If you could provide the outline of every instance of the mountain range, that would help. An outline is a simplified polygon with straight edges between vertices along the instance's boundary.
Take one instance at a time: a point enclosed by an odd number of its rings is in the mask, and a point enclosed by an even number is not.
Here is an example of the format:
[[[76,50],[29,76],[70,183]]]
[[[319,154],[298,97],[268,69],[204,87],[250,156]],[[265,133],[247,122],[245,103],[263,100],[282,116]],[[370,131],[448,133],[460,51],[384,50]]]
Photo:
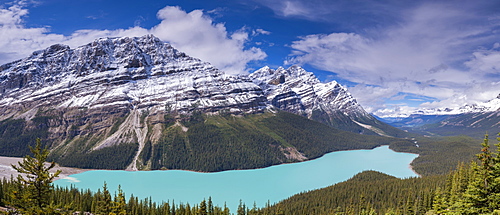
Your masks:
[[[486,133],[495,134],[500,131],[500,95],[495,98],[485,102],[463,106],[458,108],[447,108],[425,109],[421,109],[412,114],[380,118],[379,119],[395,127],[412,132],[418,133],[431,136],[443,136],[466,135],[478,138],[482,138]]]
[[[372,147],[395,140],[388,137],[404,137],[406,133],[385,124],[366,112],[356,101],[345,87],[336,82],[322,83],[311,73],[297,66],[286,69],[281,67],[275,70],[265,67],[247,75],[234,76],[226,74],[208,63],[189,56],[151,35],[141,37],[103,38],[73,49],[65,45],[57,44],[36,52],[28,57],[0,66],[0,153],[5,156],[22,156],[27,154],[27,145],[40,136],[51,150],[51,158],[63,165],[90,168],[129,169],[189,169],[205,171],[260,167],[286,162],[300,161],[320,156],[326,152],[345,149]],[[359,134],[371,134],[376,140],[369,145],[360,144],[356,141],[365,137]],[[327,138],[340,138],[337,142]],[[352,136],[352,140],[345,140],[347,136]],[[293,135],[286,133],[296,131]]]

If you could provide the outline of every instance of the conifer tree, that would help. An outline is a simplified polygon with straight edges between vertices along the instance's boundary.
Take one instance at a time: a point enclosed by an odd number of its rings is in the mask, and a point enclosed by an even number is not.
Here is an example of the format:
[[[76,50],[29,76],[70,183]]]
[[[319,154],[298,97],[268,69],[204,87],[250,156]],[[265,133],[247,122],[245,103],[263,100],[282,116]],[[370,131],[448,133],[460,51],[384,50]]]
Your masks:
[[[432,212],[436,214],[444,214],[448,206],[444,196],[443,193],[439,187],[438,187],[435,192],[434,197],[432,208]]]
[[[230,213],[230,211],[226,204],[226,203],[225,201],[224,205],[223,209],[224,207],[222,214],[227,215],[231,214]]]
[[[212,199],[210,196],[208,199],[207,206],[207,210],[209,211],[207,211],[209,215],[214,215],[214,208],[213,204]]]
[[[237,215],[246,215],[246,207],[244,203],[243,203],[241,199],[240,198],[240,202],[237,209]]]
[[[96,198],[97,198],[96,204],[95,213],[99,215],[110,214],[112,211],[112,199],[108,189],[107,190],[107,185],[104,181],[103,190],[102,192],[98,191]]]
[[[11,165],[19,174],[14,182],[17,188],[11,193],[12,201],[9,205],[16,207],[21,213],[30,214],[50,214],[54,213],[54,207],[49,203],[50,194],[53,190],[52,181],[62,172],[59,170],[54,173],[48,171],[55,167],[55,163],[53,162],[47,165],[46,163],[49,152],[46,147],[42,149],[41,139],[37,137],[35,147],[29,147],[34,157],[27,155],[22,161],[18,162],[18,165]]]
[[[499,155],[500,149],[500,143],[494,144],[497,147],[496,152],[491,152],[488,140],[488,135],[485,135],[484,142],[483,140],[481,153],[477,155],[477,156],[481,164],[472,163],[472,173],[470,181],[466,191],[465,192],[462,206],[458,212],[465,214],[477,214],[498,212],[500,209],[500,159]],[[500,140],[498,137],[497,140]]]
[[[207,215],[207,205],[205,200],[203,200],[200,204],[198,211],[198,214],[203,215]]]
[[[112,210],[112,214],[122,215],[126,214],[126,206],[125,195],[122,190],[120,184],[118,187],[118,194],[116,194],[114,200]]]

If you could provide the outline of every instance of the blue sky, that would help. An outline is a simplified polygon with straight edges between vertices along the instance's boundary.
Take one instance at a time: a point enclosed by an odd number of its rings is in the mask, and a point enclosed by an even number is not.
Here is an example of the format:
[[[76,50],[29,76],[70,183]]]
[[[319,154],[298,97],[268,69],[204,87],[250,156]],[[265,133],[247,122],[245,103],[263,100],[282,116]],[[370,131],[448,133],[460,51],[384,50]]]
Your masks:
[[[0,64],[25,57],[35,50],[43,49],[55,43],[61,43],[76,47],[100,37],[137,36],[152,34],[188,54],[206,61],[231,74],[248,73],[267,65],[273,68],[297,64],[314,73],[323,81],[335,80],[346,86],[365,109],[380,116],[408,112],[421,108],[454,107],[494,99],[500,92],[500,2],[488,0],[463,1],[352,0],[337,1],[333,0],[182,0],[143,0],[139,1],[123,0],[22,0],[18,1],[0,0]]]

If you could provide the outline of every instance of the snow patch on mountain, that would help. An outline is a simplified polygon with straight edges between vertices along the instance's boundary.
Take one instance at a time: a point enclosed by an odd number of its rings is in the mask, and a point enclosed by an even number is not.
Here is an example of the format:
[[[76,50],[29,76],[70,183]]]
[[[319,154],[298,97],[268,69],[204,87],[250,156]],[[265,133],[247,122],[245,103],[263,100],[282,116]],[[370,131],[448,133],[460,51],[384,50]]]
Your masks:
[[[280,109],[294,113],[311,117],[314,111],[323,111],[332,115],[339,111],[349,117],[369,116],[369,114],[361,107],[347,90],[347,88],[334,81],[326,83],[320,82],[312,72],[308,72],[299,66],[292,66],[287,69],[280,67],[274,70],[266,66],[249,75],[250,79],[262,88],[265,95],[272,105]]]
[[[406,114],[400,114],[396,116],[383,116],[386,117],[408,117],[412,115],[456,115],[468,113],[478,113],[495,112],[500,110],[500,95],[495,98],[491,100],[484,102],[474,104],[470,105],[465,105],[461,107],[455,108],[423,108],[413,112]]]
[[[260,88],[249,80],[243,77],[227,75],[208,63],[188,56],[153,36],[149,35],[143,37],[129,38],[103,38],[86,45],[73,49],[63,45],[54,45],[44,50],[37,51],[27,58],[0,66],[0,107],[22,106],[25,110],[40,106],[56,106],[60,108],[80,107],[91,108],[100,108],[110,106],[120,106],[132,109],[141,109],[148,108],[163,109],[167,104],[177,110],[189,110],[195,107],[208,111],[215,111],[228,108],[239,111],[253,111],[265,108],[265,99]]]

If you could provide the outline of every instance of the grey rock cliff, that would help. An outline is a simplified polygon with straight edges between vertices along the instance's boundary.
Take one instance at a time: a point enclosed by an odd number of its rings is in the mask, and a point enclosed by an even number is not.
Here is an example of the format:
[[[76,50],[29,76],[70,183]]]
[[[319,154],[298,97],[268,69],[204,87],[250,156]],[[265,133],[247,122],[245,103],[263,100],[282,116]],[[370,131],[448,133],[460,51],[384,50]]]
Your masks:
[[[347,118],[351,120],[357,120],[360,118],[374,118],[364,110],[356,101],[346,88],[335,81],[323,83],[316,78],[313,73],[305,71],[302,67],[292,66],[287,69],[280,67],[275,70],[268,67],[264,67],[250,74],[250,78],[263,89],[264,93],[273,106],[283,110],[308,117],[328,124],[333,125],[336,118]]]

